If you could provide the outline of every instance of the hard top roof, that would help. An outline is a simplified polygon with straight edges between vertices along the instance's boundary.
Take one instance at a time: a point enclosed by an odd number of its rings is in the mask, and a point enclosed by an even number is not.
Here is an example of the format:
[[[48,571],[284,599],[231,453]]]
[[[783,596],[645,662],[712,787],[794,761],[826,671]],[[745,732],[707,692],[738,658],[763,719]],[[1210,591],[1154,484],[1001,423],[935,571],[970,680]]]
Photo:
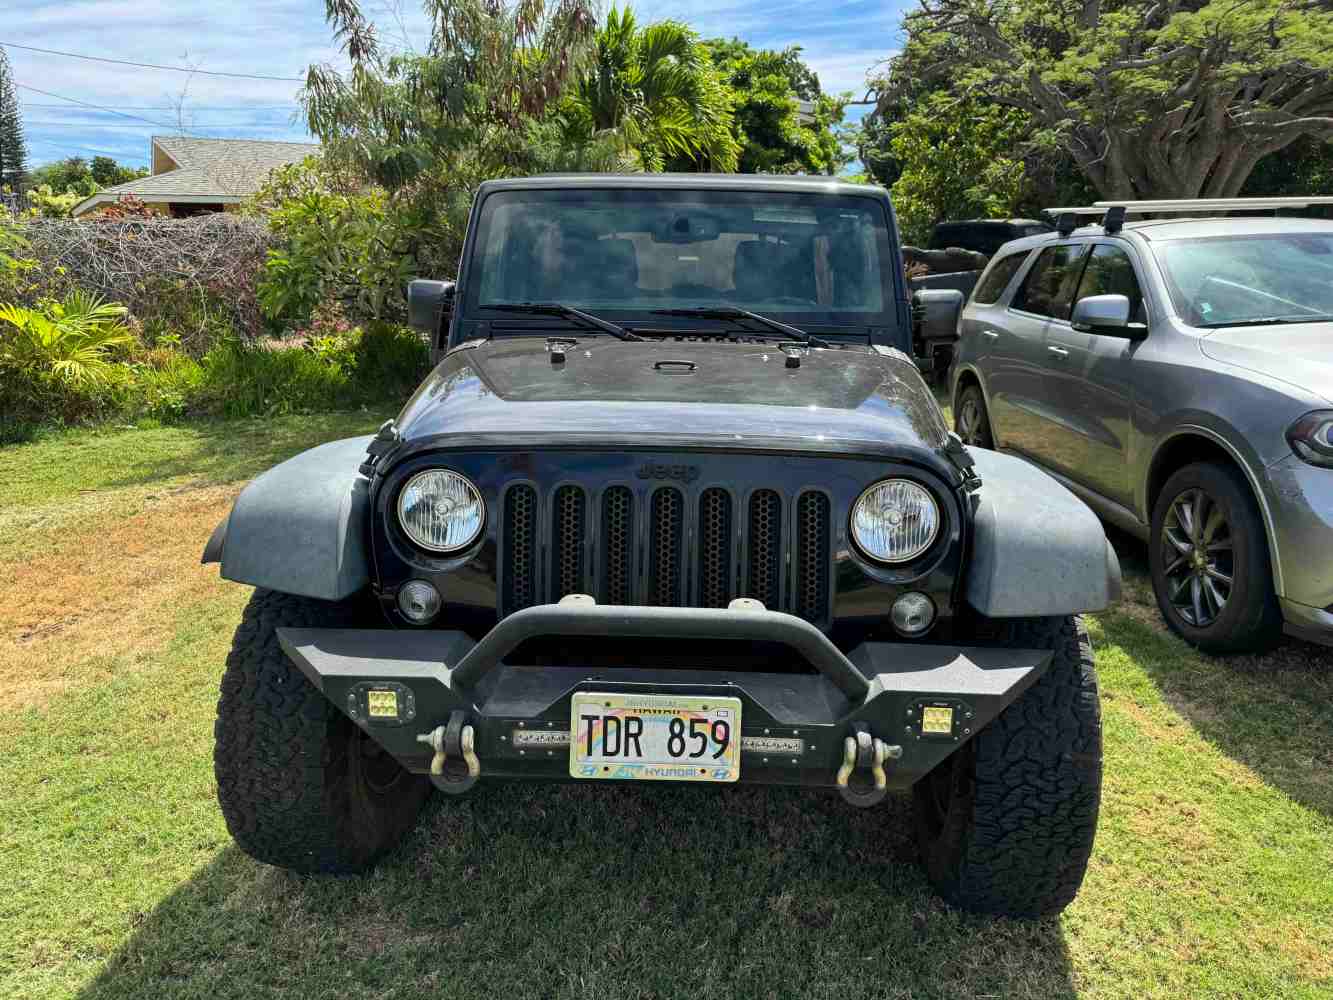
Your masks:
[[[883,187],[848,182],[825,176],[742,174],[672,173],[615,174],[570,173],[541,175],[485,181],[480,186],[479,193],[484,194],[500,190],[644,188],[688,190],[694,189],[780,191],[880,198],[888,197]]]

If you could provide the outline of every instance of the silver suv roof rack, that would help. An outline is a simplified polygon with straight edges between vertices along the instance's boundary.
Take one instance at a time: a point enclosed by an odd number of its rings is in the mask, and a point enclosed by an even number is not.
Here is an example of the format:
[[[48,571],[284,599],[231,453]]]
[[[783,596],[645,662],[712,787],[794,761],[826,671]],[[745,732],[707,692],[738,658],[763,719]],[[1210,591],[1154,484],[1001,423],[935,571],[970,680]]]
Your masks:
[[[1205,199],[1180,199],[1125,201],[1110,200],[1094,202],[1091,206],[1067,206],[1047,208],[1042,211],[1057,219],[1057,227],[1061,235],[1068,235],[1075,227],[1079,216],[1103,216],[1107,232],[1119,232],[1126,215],[1154,214],[1159,215],[1190,215],[1207,212],[1253,210],[1301,209],[1316,205],[1333,205],[1333,196],[1285,196],[1276,197]]]

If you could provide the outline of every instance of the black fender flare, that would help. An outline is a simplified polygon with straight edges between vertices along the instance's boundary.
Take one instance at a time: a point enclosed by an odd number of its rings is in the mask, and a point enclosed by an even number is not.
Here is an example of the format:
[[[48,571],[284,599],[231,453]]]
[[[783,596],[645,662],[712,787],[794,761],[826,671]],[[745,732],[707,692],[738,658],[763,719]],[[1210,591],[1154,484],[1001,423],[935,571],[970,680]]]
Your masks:
[[[291,594],[327,600],[340,600],[365,588],[370,578],[366,539],[369,511],[369,482],[358,470],[371,438],[367,436],[336,441],[315,447],[271,468],[247,485],[208,541],[201,562],[220,563],[222,578]]]

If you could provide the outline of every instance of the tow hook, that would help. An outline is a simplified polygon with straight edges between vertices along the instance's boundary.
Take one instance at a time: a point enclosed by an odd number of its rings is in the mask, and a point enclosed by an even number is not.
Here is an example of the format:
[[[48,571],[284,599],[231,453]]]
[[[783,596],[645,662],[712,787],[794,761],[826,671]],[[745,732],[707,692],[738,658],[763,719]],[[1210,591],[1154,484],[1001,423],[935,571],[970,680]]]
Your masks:
[[[473,727],[465,722],[466,716],[462,710],[455,710],[446,725],[439,726],[430,732],[416,736],[417,742],[428,744],[435,752],[430,767],[431,780],[436,787],[448,794],[461,794],[469,790],[478,780],[481,772],[480,763],[474,749],[475,737]]]
[[[871,807],[882,801],[887,796],[887,777],[884,767],[885,760],[902,758],[902,746],[886,744],[883,740],[873,737],[864,723],[854,723],[853,734],[845,738],[843,762],[836,775],[836,783],[840,794],[845,801],[856,807]],[[859,770],[868,770],[869,774],[855,782],[851,779]]]

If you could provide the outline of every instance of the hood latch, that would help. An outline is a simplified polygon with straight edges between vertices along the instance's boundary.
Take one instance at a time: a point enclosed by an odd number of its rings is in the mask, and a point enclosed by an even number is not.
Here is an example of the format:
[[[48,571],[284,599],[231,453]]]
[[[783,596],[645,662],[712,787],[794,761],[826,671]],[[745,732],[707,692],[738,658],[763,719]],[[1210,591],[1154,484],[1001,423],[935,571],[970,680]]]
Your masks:
[[[975,462],[959,436],[953,432],[948,432],[943,451],[945,455],[960,473],[963,481],[963,487],[969,491],[974,491],[982,485],[982,481],[975,471]]]
[[[368,478],[373,478],[378,464],[382,457],[397,447],[401,440],[401,435],[396,426],[395,422],[392,418],[383,422],[367,447],[367,458],[359,467],[359,472]]]

